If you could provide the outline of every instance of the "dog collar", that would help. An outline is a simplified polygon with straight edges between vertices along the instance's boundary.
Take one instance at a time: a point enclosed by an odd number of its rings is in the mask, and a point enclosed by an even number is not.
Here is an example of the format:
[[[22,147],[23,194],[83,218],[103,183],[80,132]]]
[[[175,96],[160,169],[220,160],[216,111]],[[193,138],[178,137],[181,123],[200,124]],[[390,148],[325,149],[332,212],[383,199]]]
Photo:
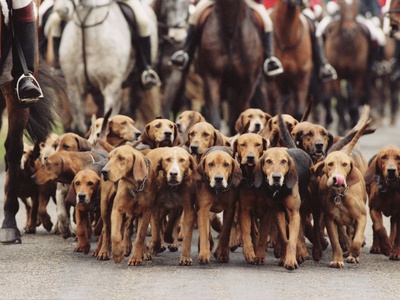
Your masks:
[[[129,195],[134,198],[135,196],[136,198],[136,194],[141,192],[144,189],[146,181],[147,181],[149,173],[149,165],[148,161],[146,161],[147,173],[143,180],[139,186],[138,189],[134,190],[135,189],[128,188]],[[133,185],[131,182],[130,183]]]
[[[330,189],[330,190],[334,197],[333,200],[335,204],[340,204],[347,193],[349,189],[349,186],[347,186],[342,193],[335,193],[337,192],[333,189]]]

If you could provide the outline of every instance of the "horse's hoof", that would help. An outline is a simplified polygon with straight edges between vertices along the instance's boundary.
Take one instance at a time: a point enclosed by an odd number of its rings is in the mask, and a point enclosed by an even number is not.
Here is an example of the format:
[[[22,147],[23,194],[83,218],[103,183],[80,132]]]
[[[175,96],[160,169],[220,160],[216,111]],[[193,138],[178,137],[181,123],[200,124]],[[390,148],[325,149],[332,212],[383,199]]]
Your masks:
[[[0,242],[4,244],[19,244],[23,241],[21,241],[21,236],[20,231],[16,228],[1,228],[0,231]]]

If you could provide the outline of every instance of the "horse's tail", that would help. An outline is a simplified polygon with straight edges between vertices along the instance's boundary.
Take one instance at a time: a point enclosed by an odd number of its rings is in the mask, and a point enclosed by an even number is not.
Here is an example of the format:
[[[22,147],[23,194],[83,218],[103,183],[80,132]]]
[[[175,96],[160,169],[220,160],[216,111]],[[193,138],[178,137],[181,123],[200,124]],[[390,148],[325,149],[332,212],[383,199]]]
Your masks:
[[[58,92],[64,92],[60,85],[53,77],[48,70],[40,68],[39,71],[38,81],[42,89],[44,97],[34,104],[29,107],[29,119],[26,128],[25,135],[34,143],[44,141],[52,131],[56,124],[56,111],[55,107],[59,97]],[[54,88],[56,86],[60,86],[56,93]]]

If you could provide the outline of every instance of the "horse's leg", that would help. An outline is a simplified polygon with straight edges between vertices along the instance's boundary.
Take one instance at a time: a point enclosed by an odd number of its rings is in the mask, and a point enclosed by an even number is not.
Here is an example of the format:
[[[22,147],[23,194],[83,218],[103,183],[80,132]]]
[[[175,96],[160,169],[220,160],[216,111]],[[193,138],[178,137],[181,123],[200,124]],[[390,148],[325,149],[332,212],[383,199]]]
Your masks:
[[[165,118],[171,118],[171,110],[174,114],[172,117],[173,121],[176,116],[175,115],[180,109],[182,103],[182,99],[184,90],[184,83],[183,78],[186,78],[186,76],[182,76],[182,72],[178,70],[173,70],[169,75],[164,81],[164,97],[162,107],[162,116]],[[175,105],[179,103],[181,105]]]
[[[19,173],[20,163],[23,152],[23,132],[28,122],[29,116],[29,109],[20,105],[13,88],[13,84],[9,83],[2,90],[7,103],[8,123],[8,131],[5,143],[7,171],[6,175],[8,184],[5,192],[4,215],[5,217],[0,230],[0,242],[5,243],[21,243],[21,235],[16,222],[16,214],[19,208],[18,198],[19,178]]]
[[[81,94],[76,86],[76,84],[67,82],[67,93],[68,97],[71,102],[72,109],[73,119],[71,126],[72,127],[73,131],[83,136],[87,131],[87,127],[85,123],[84,111],[83,109],[84,105],[83,102],[86,98],[85,95]]]
[[[204,84],[204,93],[206,108],[206,118],[216,129],[220,129],[221,124],[220,103],[220,79],[216,79],[211,76],[203,76]]]
[[[114,80],[111,84],[107,85],[103,91],[102,91],[104,98],[104,111],[100,112],[103,115],[107,112],[112,108],[112,115],[114,115],[119,114],[121,109],[122,103],[122,98],[121,81],[117,80]]]
[[[358,79],[354,81],[353,80],[351,87],[352,88],[351,93],[348,94],[352,96],[351,99],[349,96],[349,107],[350,123],[351,127],[355,126],[358,121],[360,115],[359,114],[359,108],[364,95],[365,95],[366,97],[366,93],[364,94],[364,89],[369,87],[364,84],[363,79]],[[369,103],[369,100],[367,100],[366,103]]]
[[[396,124],[396,120],[399,104],[399,100],[400,82],[398,81],[393,81],[389,79],[390,99],[390,108],[391,116],[390,123],[391,125],[395,125]]]
[[[334,95],[336,99],[336,109],[338,117],[338,122],[337,126],[338,134],[340,135],[344,135],[345,131],[347,128],[346,114],[347,110],[347,102],[346,98],[342,93],[341,89],[340,82],[341,81],[337,80],[333,83],[333,87]]]

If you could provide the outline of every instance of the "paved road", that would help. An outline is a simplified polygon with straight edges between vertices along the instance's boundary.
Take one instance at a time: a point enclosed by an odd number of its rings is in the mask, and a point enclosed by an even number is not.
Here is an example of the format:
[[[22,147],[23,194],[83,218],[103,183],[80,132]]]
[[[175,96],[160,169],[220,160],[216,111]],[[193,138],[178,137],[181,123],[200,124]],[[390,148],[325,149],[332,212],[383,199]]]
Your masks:
[[[209,265],[201,266],[196,263],[190,267],[178,267],[179,252],[172,253],[167,251],[153,258],[153,262],[146,262],[141,267],[127,267],[127,259],[117,266],[113,261],[99,262],[92,256],[73,252],[76,242],[71,238],[66,240],[45,231],[43,227],[39,227],[36,235],[23,234],[21,245],[0,245],[0,299],[176,299],[286,299],[290,298],[307,299],[400,299],[400,262],[389,261],[385,256],[368,254],[372,240],[371,223],[369,219],[366,234],[366,245],[361,256],[361,263],[357,265],[347,265],[341,270],[328,268],[332,253],[330,246],[324,253],[323,259],[317,264],[311,260],[304,263],[295,271],[288,271],[277,265],[278,261],[274,258],[271,250],[268,251],[266,266],[253,266],[246,263],[240,249],[231,254],[231,261],[227,264],[220,264],[213,259]],[[375,134],[361,139],[360,146],[367,160],[383,146],[390,143],[400,145],[400,127],[381,126]],[[18,214],[18,223],[21,229],[26,219],[22,208]],[[195,261],[197,250],[197,233],[192,243],[192,257]],[[53,203],[48,206],[55,223],[55,211]],[[1,190],[4,183],[4,173],[1,177]],[[94,239],[91,244],[93,250],[97,244]],[[0,211],[0,221],[5,217]],[[4,206],[0,199],[0,207]]]

